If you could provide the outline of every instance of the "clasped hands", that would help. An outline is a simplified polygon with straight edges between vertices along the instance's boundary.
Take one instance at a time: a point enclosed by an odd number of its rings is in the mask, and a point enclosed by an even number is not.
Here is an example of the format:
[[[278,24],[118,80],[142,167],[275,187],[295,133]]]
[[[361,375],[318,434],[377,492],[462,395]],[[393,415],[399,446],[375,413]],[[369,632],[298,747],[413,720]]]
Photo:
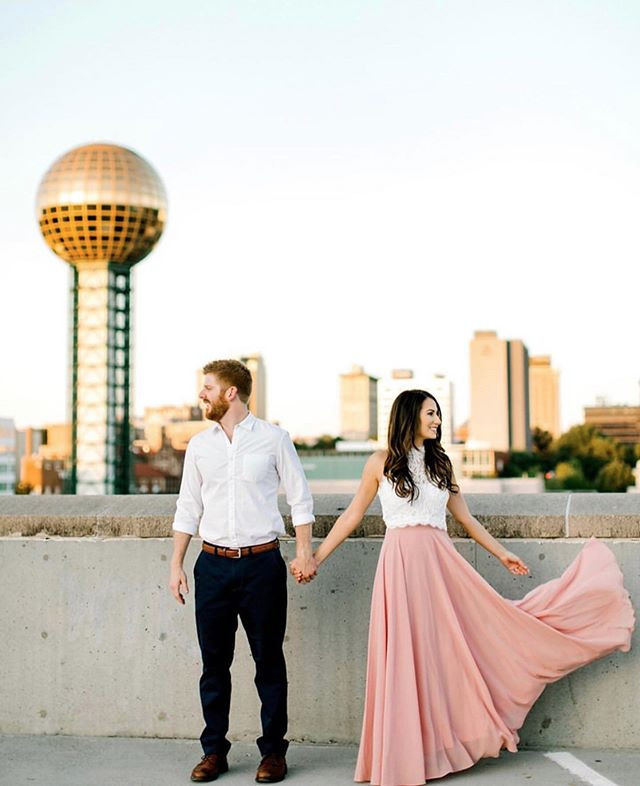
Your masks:
[[[313,580],[317,574],[318,568],[318,564],[314,556],[304,557],[299,555],[289,563],[289,571],[298,583],[308,583]]]

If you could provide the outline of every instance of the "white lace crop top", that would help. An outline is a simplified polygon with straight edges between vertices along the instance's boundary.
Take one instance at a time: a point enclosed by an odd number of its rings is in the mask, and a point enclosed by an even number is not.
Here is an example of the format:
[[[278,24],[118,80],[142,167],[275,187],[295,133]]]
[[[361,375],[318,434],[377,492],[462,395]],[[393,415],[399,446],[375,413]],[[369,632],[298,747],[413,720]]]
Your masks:
[[[424,464],[424,450],[413,448],[409,454],[408,463],[410,471],[419,493],[412,503],[408,498],[401,498],[396,494],[392,483],[388,478],[383,477],[378,489],[378,493],[381,503],[384,522],[388,528],[422,525],[430,525],[446,531],[446,507],[449,497],[449,491],[440,489],[428,479]]]

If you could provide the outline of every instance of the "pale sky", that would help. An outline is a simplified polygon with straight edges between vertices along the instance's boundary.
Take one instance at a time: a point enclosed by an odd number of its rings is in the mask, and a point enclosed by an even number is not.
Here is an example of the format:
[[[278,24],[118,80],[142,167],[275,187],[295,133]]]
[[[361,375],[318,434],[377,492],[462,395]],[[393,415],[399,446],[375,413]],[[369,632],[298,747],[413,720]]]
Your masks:
[[[33,210],[38,183],[54,159],[76,146],[102,140],[133,148],[155,166],[169,194],[168,225],[155,251],[136,268],[134,409],[193,400],[196,368],[214,358],[261,351],[268,368],[269,415],[295,434],[336,433],[339,427],[338,375],[357,363],[377,377],[399,367],[447,375],[455,382],[455,424],[468,416],[468,345],[475,329],[495,329],[502,338],[522,338],[531,354],[549,354],[561,374],[563,427],[582,420],[582,408],[604,395],[613,403],[639,403],[640,271],[640,6],[637,1],[397,0],[236,0],[95,2],[0,0],[0,147],[2,151],[0,307],[1,360],[0,417],[13,417],[21,427],[66,419],[68,271],[41,240]]]

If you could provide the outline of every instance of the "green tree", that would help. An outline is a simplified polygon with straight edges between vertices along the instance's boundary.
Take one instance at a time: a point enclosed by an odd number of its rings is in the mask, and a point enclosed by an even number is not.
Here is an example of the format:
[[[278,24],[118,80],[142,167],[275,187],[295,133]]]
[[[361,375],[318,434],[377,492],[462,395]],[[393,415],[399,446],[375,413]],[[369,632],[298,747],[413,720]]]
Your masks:
[[[578,460],[574,459],[570,461],[561,462],[556,466],[555,473],[555,478],[548,481],[546,485],[548,489],[583,490],[589,489],[590,485],[586,479],[582,470],[581,464]]]
[[[511,477],[534,476],[540,471],[541,465],[540,458],[533,453],[516,451],[510,453],[503,469],[500,473],[500,477]]]
[[[28,495],[32,493],[33,487],[31,484],[24,482],[18,482],[15,486],[14,491],[16,495]]]
[[[593,426],[584,424],[573,427],[561,437],[552,445],[558,462],[569,462],[576,459],[579,463],[585,478],[590,484],[594,484],[598,474],[603,467],[616,458],[616,443],[611,439],[603,436]]]
[[[331,450],[335,449],[336,443],[341,438],[337,437],[333,437],[330,435],[321,435],[318,439],[313,448],[317,450]]]
[[[534,454],[544,455],[549,453],[553,440],[553,436],[549,431],[536,427],[535,427],[531,433]]]
[[[636,454],[640,446],[631,444],[618,443],[617,448],[617,458],[632,468],[634,467],[637,459]],[[639,459],[640,455],[638,455]]]
[[[553,437],[550,432],[536,427],[531,434],[533,446],[533,453],[538,457],[539,461],[540,469],[545,473],[553,469],[557,462],[553,447]]]
[[[633,485],[635,480],[632,470],[625,462],[619,459],[615,459],[603,467],[599,472],[596,478],[596,488],[602,492],[625,492],[627,487]]]

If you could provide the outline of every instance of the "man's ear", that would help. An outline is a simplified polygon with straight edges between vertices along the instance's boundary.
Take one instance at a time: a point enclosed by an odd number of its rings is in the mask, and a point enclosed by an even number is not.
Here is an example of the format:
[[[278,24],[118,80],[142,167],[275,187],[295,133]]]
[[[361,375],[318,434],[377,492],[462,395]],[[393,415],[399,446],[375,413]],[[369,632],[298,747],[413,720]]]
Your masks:
[[[225,395],[230,402],[236,399],[238,394],[238,389],[234,386],[229,386],[225,392]]]

